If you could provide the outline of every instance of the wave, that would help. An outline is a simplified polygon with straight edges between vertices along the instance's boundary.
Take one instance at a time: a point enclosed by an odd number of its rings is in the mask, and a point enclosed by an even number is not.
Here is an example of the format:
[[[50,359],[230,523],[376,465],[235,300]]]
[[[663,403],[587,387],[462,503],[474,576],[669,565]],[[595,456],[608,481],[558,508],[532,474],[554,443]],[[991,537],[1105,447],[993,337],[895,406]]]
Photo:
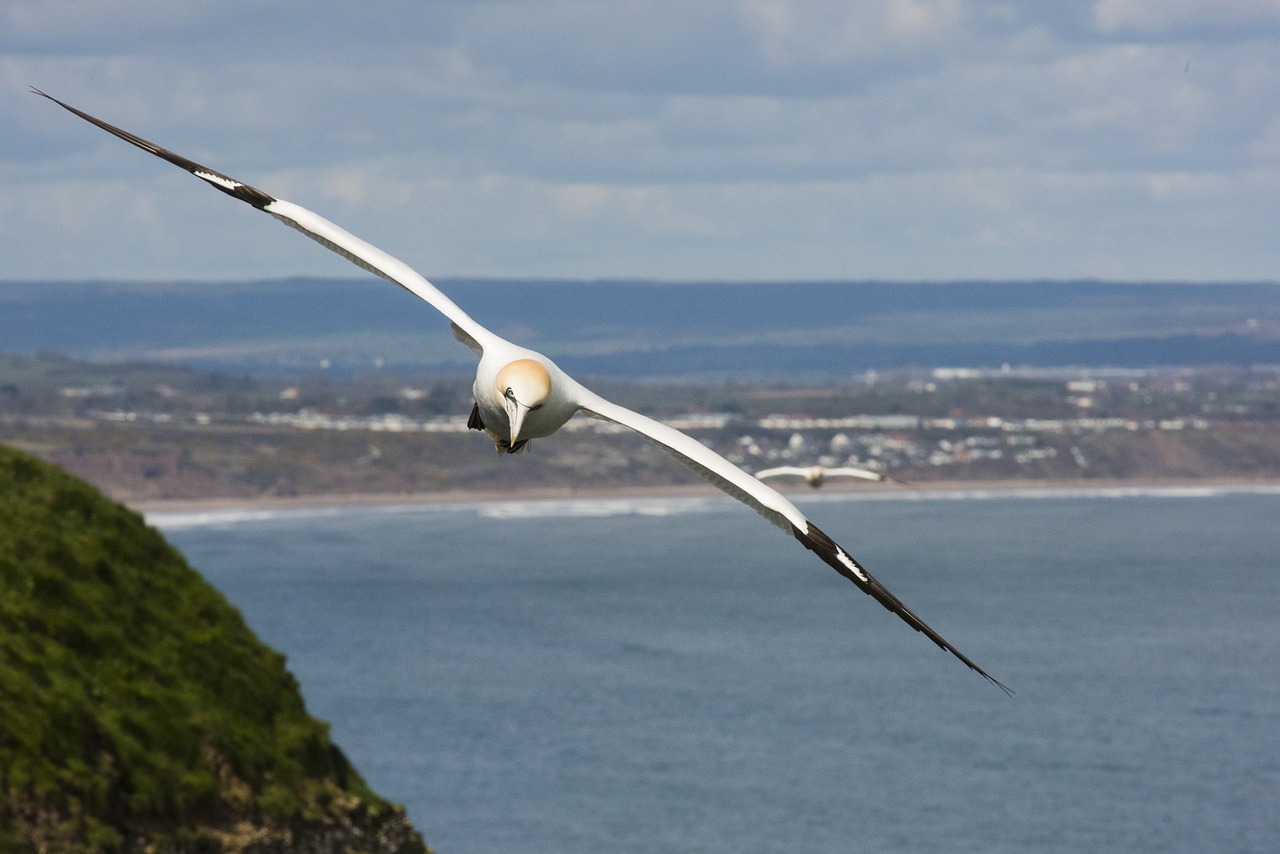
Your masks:
[[[735,505],[728,497],[708,496],[691,498],[561,499],[510,500],[460,503],[415,503],[388,505],[371,505],[357,504],[307,508],[234,508],[188,511],[158,511],[145,514],[146,521],[157,528],[171,530],[201,527],[216,527],[279,522],[303,522],[321,519],[367,517],[391,515],[455,513],[471,514],[488,519],[580,518],[609,517],[632,515],[660,517],[704,513]]]
[[[633,515],[650,516],[669,516],[686,515],[718,511],[729,505],[731,500],[723,495],[691,498],[638,498],[591,500],[584,499],[554,500],[506,501],[476,505],[480,516],[495,519],[602,517]]]
[[[608,498],[600,499],[535,499],[433,504],[419,503],[376,505],[355,504],[305,508],[233,508],[192,511],[162,511],[145,514],[148,523],[162,530],[337,518],[453,512],[471,514],[488,519],[597,518],[634,515],[657,517],[702,514],[721,511],[739,504],[723,494],[695,497]],[[1280,495],[1280,484],[1232,485],[1049,487],[926,489],[902,489],[789,495],[796,505],[835,503],[902,501],[920,502],[1154,498],[1203,499],[1239,494]]]
[[[238,525],[248,523],[277,521],[284,519],[296,519],[317,518],[332,515],[338,512],[338,508],[279,509],[242,509],[195,511],[154,512],[145,514],[145,518],[148,524],[164,529],[173,529]]]
[[[1135,498],[1212,498],[1239,494],[1280,495],[1280,484],[1229,484],[1225,485],[1183,485],[1022,487],[1000,488],[967,487],[954,489],[902,490],[878,492],[854,492],[819,494],[799,497],[791,495],[793,503],[835,503],[865,501],[971,501],[994,500],[1052,500],[1092,498],[1112,499]]]
[[[354,503],[319,507],[271,508],[257,508],[249,507],[185,511],[158,511],[145,513],[147,523],[161,529],[228,526],[286,521],[302,521],[363,516],[430,512],[456,508],[460,505],[407,504],[369,505]]]

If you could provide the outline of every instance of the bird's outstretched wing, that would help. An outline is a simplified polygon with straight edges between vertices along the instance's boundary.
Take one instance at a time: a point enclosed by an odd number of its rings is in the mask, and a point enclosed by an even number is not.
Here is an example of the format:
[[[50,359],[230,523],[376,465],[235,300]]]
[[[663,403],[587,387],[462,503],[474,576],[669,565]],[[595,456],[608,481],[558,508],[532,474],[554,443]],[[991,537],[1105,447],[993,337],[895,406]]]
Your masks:
[[[878,472],[852,467],[841,467],[839,468],[825,469],[824,474],[828,477],[850,477],[878,482],[884,482],[893,480],[887,476]]]
[[[755,477],[762,480],[773,477],[792,476],[805,477],[809,474],[809,470],[804,468],[792,466],[782,466],[770,468],[756,472]]]
[[[785,497],[688,435],[626,408],[613,403],[579,386],[577,390],[580,408],[587,414],[606,419],[632,429],[671,452],[683,463],[713,483],[719,489],[747,505],[788,533],[864,592],[873,597],[890,611],[976,672],[1010,694],[1011,690],[983,670],[924,622],[842,548],[810,521]]]
[[[1010,694],[1009,689],[981,669],[928,626],[781,495],[687,435],[610,402],[577,385],[578,404],[585,412],[625,425],[665,447],[728,494],[749,505],[778,526],[793,534],[803,545],[944,650],[948,651],[969,667]],[[187,171],[223,192],[271,215],[361,267],[400,286],[427,301],[450,320],[455,336],[479,353],[501,339],[470,318],[463,310],[406,264],[307,209],[272,196],[263,191],[208,168],[107,123],[34,88],[32,92],[50,100],[83,119],[128,142]]]
[[[850,467],[841,468],[818,468],[817,471],[823,479],[830,477],[845,476],[878,482],[893,481],[887,475],[869,470]],[[814,469],[794,466],[782,466],[770,468],[756,472],[755,477],[762,480],[773,477],[790,476],[795,476],[809,479],[814,473]]]
[[[364,269],[396,284],[425,300],[449,319],[455,336],[479,355],[486,345],[497,337],[471,318],[451,300],[408,265],[311,211],[215,171],[88,114],[34,87],[34,93],[50,100],[83,119],[139,148],[182,168],[216,189],[267,213]]]

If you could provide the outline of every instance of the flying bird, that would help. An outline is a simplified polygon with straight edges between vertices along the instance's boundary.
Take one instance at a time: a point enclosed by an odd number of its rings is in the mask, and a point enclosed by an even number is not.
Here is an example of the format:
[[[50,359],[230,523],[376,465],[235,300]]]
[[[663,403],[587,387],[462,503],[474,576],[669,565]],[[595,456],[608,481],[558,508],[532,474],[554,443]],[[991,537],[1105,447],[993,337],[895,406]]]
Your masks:
[[[542,354],[507,341],[481,325],[409,266],[307,209],[210,169],[92,116],[33,87],[33,93],[46,98],[92,124],[187,171],[218,190],[274,217],[362,268],[405,289],[429,303],[449,320],[454,336],[480,357],[473,386],[474,402],[468,426],[486,432],[500,454],[518,454],[531,440],[550,436],[578,412],[629,427],[664,448],[724,492],[748,506],[792,536],[831,567],[941,648],[1008,693],[1013,693],[934,631],[841,547],[777,492],[697,441],[675,429],[602,398],[581,385]]]
[[[853,467],[828,468],[820,465],[815,465],[810,467],[788,466],[775,467],[756,472],[755,477],[761,480],[778,477],[795,476],[803,478],[810,487],[819,488],[831,477],[849,477],[880,482],[888,482],[903,483],[881,473]]]

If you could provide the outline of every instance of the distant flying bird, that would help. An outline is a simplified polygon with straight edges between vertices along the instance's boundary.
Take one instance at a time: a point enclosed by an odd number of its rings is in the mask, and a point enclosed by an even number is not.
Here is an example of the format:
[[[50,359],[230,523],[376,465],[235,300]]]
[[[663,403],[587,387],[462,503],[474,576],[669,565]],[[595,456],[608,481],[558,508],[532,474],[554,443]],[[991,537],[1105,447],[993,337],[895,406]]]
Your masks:
[[[787,499],[697,441],[679,431],[609,401],[583,387],[542,354],[510,343],[473,320],[457,305],[406,264],[312,212],[194,162],[96,118],[34,88],[34,92],[112,134],[187,171],[221,191],[272,216],[361,267],[400,286],[430,303],[450,321],[454,336],[478,354],[479,362],[473,387],[474,403],[467,426],[488,433],[500,455],[519,453],[530,440],[553,434],[578,412],[620,424],[639,433],[674,454],[683,463],[790,534],[851,582],[976,672],[1010,694],[1009,689],[971,661],[926,624],[828,536],[816,527]]]
[[[830,477],[849,477],[880,482],[899,482],[884,474],[864,469],[849,467],[828,468],[820,465],[808,466],[810,467],[788,466],[776,467],[756,472],[755,477],[761,480],[779,477],[794,476],[803,478],[808,485],[814,488],[820,488]]]

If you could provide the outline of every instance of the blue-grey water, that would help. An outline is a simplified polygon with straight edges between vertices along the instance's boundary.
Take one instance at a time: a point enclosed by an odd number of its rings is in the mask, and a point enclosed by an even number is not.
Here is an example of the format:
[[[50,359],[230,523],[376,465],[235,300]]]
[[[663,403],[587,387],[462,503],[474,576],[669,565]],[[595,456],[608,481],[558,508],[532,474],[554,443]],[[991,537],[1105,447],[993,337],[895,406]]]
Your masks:
[[[286,653],[313,713],[331,722],[335,739],[378,792],[405,805],[416,826],[440,854],[475,852],[1271,852],[1280,844],[1280,492],[1197,490],[932,494],[888,492],[867,499],[817,495],[802,506],[924,619],[1018,694],[1012,700],[928,642],[759,517],[727,500],[598,501],[153,516],[152,521],[240,608],[263,639]]]

